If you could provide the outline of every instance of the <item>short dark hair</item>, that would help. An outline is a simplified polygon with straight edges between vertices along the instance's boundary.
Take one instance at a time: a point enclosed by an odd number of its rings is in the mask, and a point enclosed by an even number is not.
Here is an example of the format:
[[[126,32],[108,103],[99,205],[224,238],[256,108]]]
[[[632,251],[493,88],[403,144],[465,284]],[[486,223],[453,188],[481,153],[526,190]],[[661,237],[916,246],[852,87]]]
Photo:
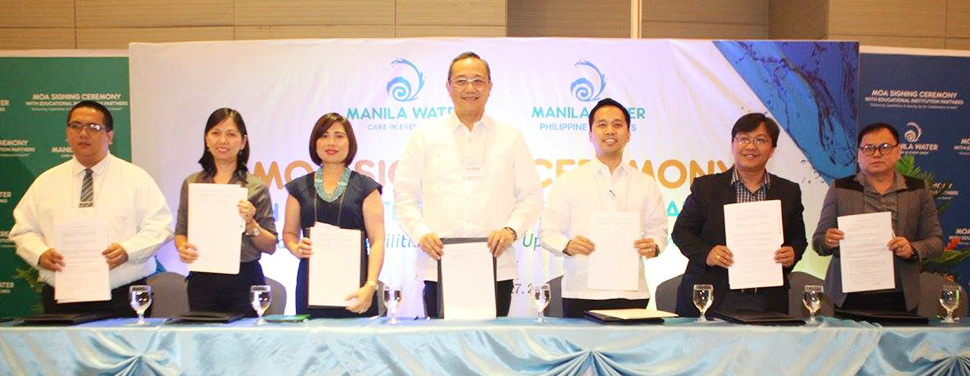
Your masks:
[[[76,109],[81,108],[88,108],[93,109],[99,112],[103,115],[105,126],[107,131],[113,131],[113,118],[109,110],[103,105],[98,102],[90,100],[85,100],[79,102],[72,107],[68,114],[67,122],[70,123],[70,118],[72,114]]]
[[[749,113],[740,117],[733,126],[731,133],[732,141],[739,132],[751,132],[758,128],[761,124],[765,124],[766,129],[772,140],[772,147],[777,147],[777,144],[780,132],[780,128],[776,121],[768,117],[762,113]]]
[[[243,119],[239,112],[230,108],[225,107],[216,110],[209,115],[203,133],[203,155],[197,162],[202,166],[204,176],[211,177],[215,175],[216,169],[214,157],[205,144],[205,138],[207,134],[211,129],[229,118],[233,119],[241,135],[246,138],[245,144],[237,156],[236,168],[234,172],[241,180],[246,181],[248,169],[247,165],[250,152],[250,143],[248,139],[248,133]]]
[[[873,133],[881,129],[884,129],[890,132],[896,144],[899,144],[899,134],[897,130],[891,125],[886,123],[880,122],[868,124],[859,131],[857,139],[857,147],[861,147],[861,143],[863,138],[866,134]]]
[[[348,167],[355,157],[357,150],[357,141],[352,127],[349,121],[338,113],[327,113],[319,118],[315,124],[311,133],[309,143],[309,153],[312,161],[319,166],[322,166],[323,162],[321,158],[317,155],[316,148],[316,143],[323,135],[327,130],[337,123],[343,124],[348,138],[348,154],[343,163]]]
[[[460,54],[453,59],[450,64],[448,74],[447,80],[450,81],[453,71],[453,67],[458,61],[469,58],[473,58],[482,61],[485,67],[486,71],[486,77],[490,82],[490,68],[488,63],[477,54],[471,51],[467,51]]]
[[[589,131],[592,132],[595,114],[598,110],[604,107],[616,107],[622,111],[626,122],[627,129],[631,128],[630,127],[630,116],[628,110],[621,104],[615,100],[611,98],[606,98],[599,101],[590,111],[588,116],[589,126]]]

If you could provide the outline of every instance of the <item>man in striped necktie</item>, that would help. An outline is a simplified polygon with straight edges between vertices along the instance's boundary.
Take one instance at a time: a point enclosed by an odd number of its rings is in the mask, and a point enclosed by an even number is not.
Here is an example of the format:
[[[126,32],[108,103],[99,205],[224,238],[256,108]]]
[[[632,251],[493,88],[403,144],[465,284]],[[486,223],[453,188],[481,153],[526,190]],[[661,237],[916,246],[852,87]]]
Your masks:
[[[13,212],[15,223],[8,237],[17,245],[17,254],[40,271],[39,280],[45,283],[42,294],[42,299],[46,313],[73,313],[97,311],[111,312],[116,316],[130,316],[134,314],[128,304],[128,289],[130,285],[145,284],[145,278],[156,270],[155,254],[160,246],[172,237],[171,215],[165,199],[154,180],[141,168],[110,154],[109,149],[114,137],[112,116],[108,109],[99,103],[91,101],[81,101],[69,111],[65,136],[74,154],[73,158],[44,172],[34,181]],[[108,246],[101,253],[108,265],[111,299],[107,301],[58,302],[54,297],[54,273],[71,267],[71,261],[54,247],[54,218],[76,210],[88,211],[103,219],[106,226]]]

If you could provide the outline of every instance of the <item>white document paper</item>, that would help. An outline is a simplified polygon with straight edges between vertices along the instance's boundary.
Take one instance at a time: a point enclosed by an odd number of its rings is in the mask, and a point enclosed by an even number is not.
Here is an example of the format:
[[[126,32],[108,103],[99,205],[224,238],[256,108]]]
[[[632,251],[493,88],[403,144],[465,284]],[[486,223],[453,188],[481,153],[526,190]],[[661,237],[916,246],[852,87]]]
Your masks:
[[[784,242],[783,226],[780,200],[762,201],[724,205],[726,244],[733,255],[734,264],[728,268],[730,289],[738,289],[780,286],[784,285],[782,265],[774,261],[774,255]]]
[[[77,209],[59,219],[54,224],[55,233],[53,240],[55,250],[63,256],[65,265],[60,272],[55,272],[55,300],[59,303],[66,303],[111,300],[109,267],[102,253],[108,246],[107,225],[103,219],[94,215],[91,209]]]
[[[444,253],[441,259],[441,276],[442,300],[444,319],[492,319],[496,317],[495,277],[493,271],[494,260],[485,241],[484,242],[458,243],[445,244]]]
[[[895,288],[895,277],[893,261],[893,253],[888,249],[888,244],[893,237],[891,212],[874,213],[843,216],[838,217],[838,228],[844,232],[844,239],[840,241],[840,251],[842,284],[843,292],[847,293]]]
[[[595,251],[588,256],[588,264],[587,285],[588,289],[623,290],[637,291],[639,286],[640,257],[634,246],[634,242],[638,239],[640,232],[640,214],[635,212],[602,212],[589,215],[589,239],[595,244]]]
[[[188,233],[188,242],[196,247],[199,257],[189,265],[189,271],[228,274],[238,274],[241,254],[241,237],[246,225],[239,213],[238,202],[247,199],[248,189],[234,184],[189,184]]]
[[[310,231],[313,253],[309,260],[309,278],[308,305],[313,306],[325,306],[346,307],[356,303],[356,299],[345,300],[346,296],[360,289],[361,241],[361,230],[343,229],[327,224],[318,222]]]

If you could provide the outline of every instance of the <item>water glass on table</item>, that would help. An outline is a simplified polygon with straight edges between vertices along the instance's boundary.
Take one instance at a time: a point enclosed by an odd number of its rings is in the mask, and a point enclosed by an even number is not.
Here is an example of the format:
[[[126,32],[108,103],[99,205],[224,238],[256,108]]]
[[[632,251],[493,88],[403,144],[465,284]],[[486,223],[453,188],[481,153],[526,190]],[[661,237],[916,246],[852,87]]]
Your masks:
[[[129,288],[130,298],[130,305],[135,310],[138,315],[138,319],[135,325],[143,325],[147,322],[144,319],[144,314],[152,303],[152,288],[148,285],[133,285]]]
[[[823,287],[819,285],[806,285],[804,288],[803,299],[803,303],[809,311],[810,315],[808,322],[812,324],[817,324],[816,313],[820,311],[823,293]]]
[[[954,319],[953,313],[958,307],[960,299],[960,289],[958,285],[952,284],[944,284],[942,287],[939,301],[946,311],[946,317],[941,321],[945,323],[954,323],[958,320]]]
[[[399,322],[396,317],[398,308],[399,308],[402,298],[400,289],[393,287],[388,284],[385,284],[383,290],[383,299],[386,309],[386,314],[389,318],[388,323],[391,325],[395,325]]]
[[[713,302],[713,286],[709,284],[695,284],[693,287],[693,302],[696,308],[701,312],[697,322],[707,322],[706,311],[709,309]]]
[[[266,323],[265,319],[263,317],[264,313],[270,306],[272,301],[271,286],[267,285],[253,285],[251,288],[252,299],[251,303],[258,316],[258,319],[255,325],[262,325]]]
[[[533,286],[531,293],[533,300],[533,302],[538,314],[537,323],[545,323],[544,314],[544,309],[548,306],[551,295],[551,289],[549,284],[544,284],[539,286]]]

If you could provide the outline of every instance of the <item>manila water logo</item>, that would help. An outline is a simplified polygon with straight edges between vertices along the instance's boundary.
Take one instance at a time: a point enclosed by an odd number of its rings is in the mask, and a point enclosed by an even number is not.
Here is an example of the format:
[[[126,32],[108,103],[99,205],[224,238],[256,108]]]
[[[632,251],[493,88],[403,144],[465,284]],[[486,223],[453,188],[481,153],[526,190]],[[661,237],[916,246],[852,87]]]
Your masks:
[[[585,71],[595,73],[594,79],[600,83],[598,87],[586,77],[581,77],[572,82],[570,86],[570,90],[573,96],[577,99],[584,102],[591,102],[598,101],[606,86],[606,79],[604,74],[593,64],[585,60],[581,60],[575,64],[575,67],[580,68]]]
[[[908,122],[906,127],[913,127],[905,131],[904,136],[907,142],[913,143],[918,142],[922,134],[922,130],[920,126],[915,122]]]
[[[403,58],[399,58],[391,62],[391,66],[402,65],[409,67],[412,69],[416,78],[417,88],[412,87],[412,81],[410,81],[403,75],[395,77],[388,82],[386,87],[387,95],[395,100],[399,102],[410,102],[415,100],[422,89],[425,82],[423,73],[411,62]]]
[[[919,142],[922,136],[922,129],[920,125],[912,121],[907,123],[907,129],[904,133],[903,136],[906,141],[905,143],[900,143],[900,147],[903,154],[920,155],[928,155],[939,150],[939,144],[935,143]]]

